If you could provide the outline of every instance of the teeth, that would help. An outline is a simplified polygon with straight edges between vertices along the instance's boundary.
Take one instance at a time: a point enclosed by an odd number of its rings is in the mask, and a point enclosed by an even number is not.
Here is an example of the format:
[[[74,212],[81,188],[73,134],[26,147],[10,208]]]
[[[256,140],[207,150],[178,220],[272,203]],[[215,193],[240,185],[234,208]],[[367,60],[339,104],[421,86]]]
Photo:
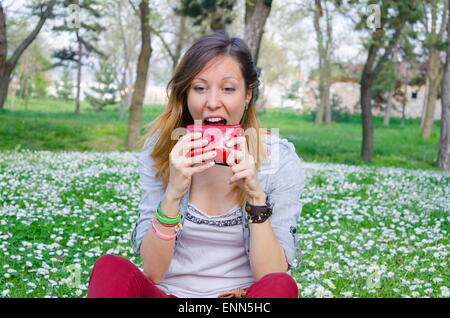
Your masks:
[[[218,122],[226,119],[220,118],[210,118],[205,121],[214,122]]]

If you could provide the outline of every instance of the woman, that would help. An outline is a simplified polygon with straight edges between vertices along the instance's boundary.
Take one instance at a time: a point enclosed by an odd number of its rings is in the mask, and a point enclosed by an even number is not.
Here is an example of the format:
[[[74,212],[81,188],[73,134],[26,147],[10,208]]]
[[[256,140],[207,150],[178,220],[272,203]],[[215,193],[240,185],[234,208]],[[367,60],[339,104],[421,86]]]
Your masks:
[[[143,272],[125,258],[106,254],[96,261],[89,282],[88,297],[294,297],[298,297],[298,289],[294,279],[286,271],[299,268],[293,265],[298,246],[295,231],[301,210],[299,198],[304,186],[304,174],[300,159],[291,143],[274,135],[261,133],[256,116],[255,103],[259,81],[257,71],[248,48],[241,39],[231,38],[224,30],[202,38],[188,50],[177,67],[168,87],[170,91],[167,109],[151,123],[139,161],[140,184],[142,192],[139,217],[132,234],[132,245],[136,254],[142,256]],[[228,166],[214,164],[215,153],[198,135],[187,133],[177,140],[174,131],[194,123],[210,124],[214,120],[226,125],[239,124],[246,134],[231,140],[228,146],[239,145],[227,158]],[[209,151],[190,158],[186,155],[192,149],[201,147]]]

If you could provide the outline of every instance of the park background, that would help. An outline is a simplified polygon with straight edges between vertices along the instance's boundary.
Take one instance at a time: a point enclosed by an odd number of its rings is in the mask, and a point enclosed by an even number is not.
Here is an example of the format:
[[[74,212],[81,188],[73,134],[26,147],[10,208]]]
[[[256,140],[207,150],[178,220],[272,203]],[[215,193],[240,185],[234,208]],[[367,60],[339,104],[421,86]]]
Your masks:
[[[266,0],[94,1],[0,1],[0,292],[3,297],[85,297],[89,274],[95,259],[106,253],[122,255],[140,266],[140,260],[130,251],[129,236],[137,217],[140,194],[137,171],[138,139],[146,133],[145,125],[162,113],[167,100],[166,85],[185,50],[202,36],[223,29],[247,42],[260,72],[261,90],[257,103],[259,119],[263,127],[278,128],[281,136],[293,143],[299,156],[304,160],[307,179],[298,231],[302,253],[301,269],[292,273],[298,282],[300,297],[448,297],[450,284],[448,262],[449,244],[450,178],[449,113],[450,93],[449,0],[415,1],[270,1]]]

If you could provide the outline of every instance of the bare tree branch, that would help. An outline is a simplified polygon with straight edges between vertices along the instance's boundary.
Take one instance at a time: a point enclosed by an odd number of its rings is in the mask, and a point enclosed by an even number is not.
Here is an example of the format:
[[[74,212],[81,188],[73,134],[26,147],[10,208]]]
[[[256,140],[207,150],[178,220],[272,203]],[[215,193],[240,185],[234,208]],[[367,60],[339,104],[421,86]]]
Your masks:
[[[43,26],[47,18],[51,16],[53,8],[57,0],[52,0],[47,6],[45,12],[41,15],[38,23],[33,30],[25,39],[16,49],[13,53],[11,57],[6,63],[7,71],[12,71],[17,63],[20,57],[28,46],[32,43]]]

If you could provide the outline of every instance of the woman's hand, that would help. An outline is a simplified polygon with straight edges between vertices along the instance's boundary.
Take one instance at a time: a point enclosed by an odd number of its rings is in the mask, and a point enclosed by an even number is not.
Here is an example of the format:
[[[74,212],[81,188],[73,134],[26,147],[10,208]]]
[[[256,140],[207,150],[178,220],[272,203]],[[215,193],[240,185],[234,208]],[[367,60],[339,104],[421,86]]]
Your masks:
[[[192,175],[206,170],[214,165],[214,161],[210,161],[217,155],[216,151],[208,151],[202,154],[197,155],[190,158],[187,155],[191,149],[204,147],[208,141],[200,139],[202,134],[198,132],[194,133],[188,133],[179,139],[177,143],[174,146],[169,156],[170,173],[168,185],[166,191],[172,198],[181,198],[183,195],[189,188],[191,181]]]
[[[248,151],[246,140],[245,136],[241,136],[234,138],[227,142],[227,146],[231,148],[236,144],[239,146],[239,151],[233,148],[230,152],[227,158],[227,163],[231,168],[233,175],[230,179],[229,183],[237,182],[238,186],[247,193],[249,203],[257,205],[264,205],[265,201],[265,194],[259,182],[257,171],[254,158]],[[239,163],[235,164],[235,159]]]

